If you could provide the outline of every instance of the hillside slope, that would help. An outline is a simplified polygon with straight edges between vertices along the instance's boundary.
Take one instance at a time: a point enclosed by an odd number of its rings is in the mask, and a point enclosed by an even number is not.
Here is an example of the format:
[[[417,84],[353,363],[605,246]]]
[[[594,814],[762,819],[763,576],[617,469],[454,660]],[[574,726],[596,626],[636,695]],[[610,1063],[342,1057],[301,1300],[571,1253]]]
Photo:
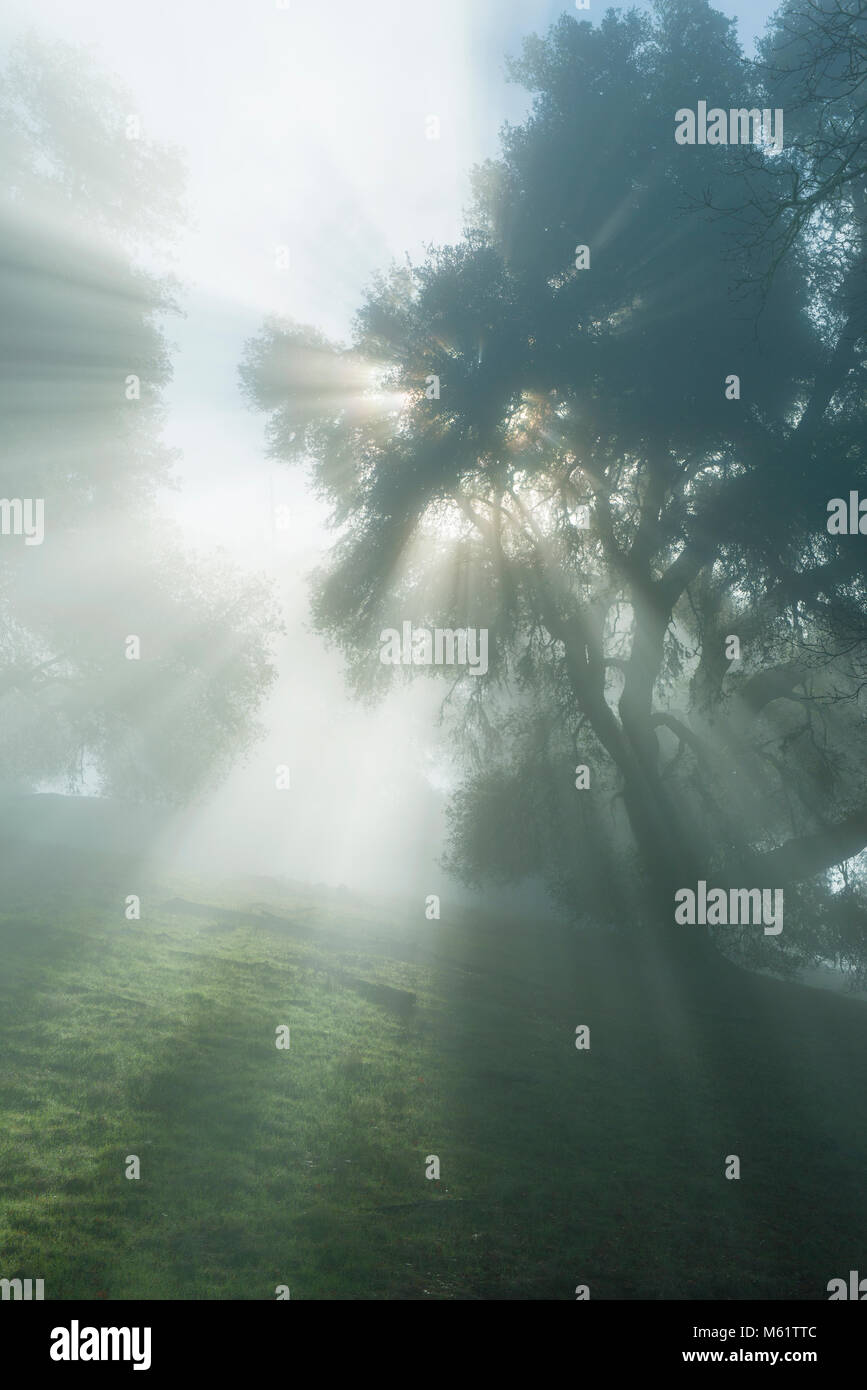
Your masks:
[[[582,1282],[594,1298],[825,1299],[827,1281],[864,1264],[867,1236],[863,1183],[867,1152],[867,1012],[863,1003],[751,976],[723,993],[685,997],[667,991],[663,974],[648,981],[602,938],[572,938],[558,928],[449,911],[428,923],[422,904],[367,904],[344,893],[255,880],[216,885],[162,876],[130,861],[17,848],[3,855],[3,909],[0,920],[0,1277],[44,1278],[47,1298],[271,1299],[286,1284],[293,1299],[571,1299]],[[123,903],[130,892],[141,895],[141,921],[126,921]],[[726,1157],[740,1156],[741,1180],[725,1180]],[[575,1049],[575,1029],[590,1025],[590,1051]],[[125,1178],[128,1155],[141,1159],[141,1179]],[[289,1050],[274,1046],[279,1025],[292,1029]],[[424,1176],[430,1155],[440,1158],[440,1179]]]

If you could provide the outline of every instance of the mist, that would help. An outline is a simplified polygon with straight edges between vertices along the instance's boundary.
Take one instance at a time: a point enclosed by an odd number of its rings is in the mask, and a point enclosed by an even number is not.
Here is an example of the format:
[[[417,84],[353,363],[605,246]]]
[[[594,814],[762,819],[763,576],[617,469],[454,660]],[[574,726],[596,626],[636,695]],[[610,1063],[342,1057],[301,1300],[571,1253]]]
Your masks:
[[[336,27],[325,10],[264,6],[240,19],[234,4],[157,5],[133,32],[124,6],[47,4],[40,12],[42,41],[81,44],[122,89],[146,139],[167,143],[183,167],[183,209],[164,244],[137,247],[139,264],[178,276],[177,313],[157,318],[170,354],[160,441],[174,455],[169,486],[156,494],[160,515],[176,526],[185,552],[224,550],[247,572],[265,575],[277,589],[287,631],[274,647],[278,681],[260,715],[264,733],[253,752],[174,826],[160,852],[214,854],[234,868],[367,889],[408,890],[420,882],[441,882],[445,789],[455,781],[436,724],[443,690],[397,690],[373,713],[359,708],[346,690],[341,662],[309,634],[307,577],[328,551],[327,508],[312,495],[302,472],[289,473],[265,459],[262,425],[240,399],[236,369],[245,344],[267,314],[284,313],[346,338],[365,283],[383,265],[459,235],[472,165],[496,153],[499,126],[526,113],[528,98],[505,79],[505,57],[531,29],[540,30],[560,12],[560,4],[474,5],[471,17],[459,2],[438,7],[435,24],[422,10],[408,14],[397,1],[366,11],[346,6]],[[46,362],[40,372],[39,393],[68,390],[66,370]],[[745,40],[758,33],[770,4],[740,8]],[[271,795],[276,767],[289,764],[295,792],[281,801]],[[13,5],[4,14],[7,47],[30,28]],[[440,140],[422,138],[426,112],[443,112]],[[290,248],[290,270],[275,271],[274,246]],[[45,777],[34,791],[64,793],[63,779]],[[418,131],[393,117],[396,110],[418,112]],[[38,429],[39,402],[24,407],[19,393],[17,405]],[[78,790],[95,795],[99,779],[91,773]],[[140,205],[131,204],[128,219],[139,222]],[[466,895],[454,878],[449,891]]]
[[[10,1],[0,19],[0,413],[0,794],[2,1113],[1,1295],[54,1300],[610,1300],[634,1303],[827,1300],[864,1257],[864,1001],[867,996],[867,587],[859,548],[867,490],[864,19],[856,0],[649,0],[619,11],[549,0],[340,3],[79,3]],[[779,113],[775,142],[762,137],[760,111]]]

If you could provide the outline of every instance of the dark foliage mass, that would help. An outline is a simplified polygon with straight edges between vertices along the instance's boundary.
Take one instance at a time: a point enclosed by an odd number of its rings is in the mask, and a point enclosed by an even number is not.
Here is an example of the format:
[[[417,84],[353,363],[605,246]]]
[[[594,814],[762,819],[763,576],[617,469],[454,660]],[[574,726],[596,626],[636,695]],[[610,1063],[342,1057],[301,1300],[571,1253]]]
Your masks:
[[[474,200],[460,244],[430,249],[422,265],[393,267],[368,289],[350,346],[330,345],[311,330],[273,321],[252,345],[241,373],[252,401],[271,413],[271,452],[286,461],[308,461],[340,533],[314,599],[319,628],[342,646],[358,690],[372,693],[390,674],[379,662],[379,632],[402,624],[489,629],[491,666],[483,678],[456,667],[448,707],[461,748],[462,785],[451,806],[451,864],[472,881],[541,874],[574,914],[628,926],[672,952],[702,936],[672,932],[674,888],[697,883],[785,889],[786,931],[770,941],[753,928],[717,934],[722,949],[777,966],[834,955],[861,974],[867,966],[867,925],[858,856],[867,842],[867,787],[861,741],[867,629],[862,536],[828,533],[828,501],[867,491],[865,472],[866,15],[861,0],[788,0],[754,63],[740,53],[733,24],[701,0],[658,0],[652,16],[611,13],[596,27],[566,15],[545,38],[529,38],[511,74],[534,95],[529,119],[503,131],[501,157],[474,171]],[[784,148],[676,144],[675,111],[703,102],[724,108],[784,108]],[[589,767],[590,788],[575,789],[577,765]],[[590,268],[577,268],[576,246],[589,247]]]

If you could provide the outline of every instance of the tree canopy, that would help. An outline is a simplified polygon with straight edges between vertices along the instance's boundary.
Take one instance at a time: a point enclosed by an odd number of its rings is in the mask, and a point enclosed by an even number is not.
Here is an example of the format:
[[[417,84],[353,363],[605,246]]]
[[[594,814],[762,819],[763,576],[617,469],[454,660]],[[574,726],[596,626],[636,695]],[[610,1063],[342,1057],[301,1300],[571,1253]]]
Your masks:
[[[475,171],[466,231],[458,245],[430,248],[422,264],[390,267],[367,290],[350,345],[330,344],[312,329],[273,320],[250,347],[241,373],[251,401],[269,413],[272,455],[309,466],[316,486],[331,500],[337,540],[314,595],[317,625],[343,648],[358,691],[374,693],[391,675],[379,660],[381,630],[413,625],[489,630],[489,671],[449,668],[449,709],[461,741],[463,784],[452,801],[450,865],[472,882],[541,874],[575,916],[611,922],[672,953],[703,938],[673,929],[673,893],[685,884],[784,889],[786,931],[771,939],[753,927],[713,931],[724,952],[778,968],[833,955],[858,972],[867,968],[867,928],[857,856],[867,844],[867,786],[857,738],[863,721],[865,592],[860,536],[830,532],[828,501],[866,490],[865,449],[864,19],[857,0],[793,0],[783,7],[756,63],[743,58],[732,22],[703,0],[657,0],[651,16],[610,11],[596,27],[566,14],[544,38],[530,37],[510,73],[534,95],[530,117],[502,131],[502,154]],[[701,102],[727,109],[784,108],[785,147],[676,143],[675,112]],[[839,16],[853,19],[855,44]]]

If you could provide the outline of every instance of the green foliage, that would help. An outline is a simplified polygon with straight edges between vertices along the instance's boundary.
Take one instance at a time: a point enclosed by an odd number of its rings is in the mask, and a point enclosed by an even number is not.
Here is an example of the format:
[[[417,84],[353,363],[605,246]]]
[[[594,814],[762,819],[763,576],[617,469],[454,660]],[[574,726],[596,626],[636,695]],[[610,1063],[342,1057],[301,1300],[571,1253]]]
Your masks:
[[[829,249],[822,232],[807,218],[767,279],[770,207],[787,223],[783,175],[804,164],[806,153],[675,143],[675,111],[699,102],[747,109],[770,102],[767,64],[745,61],[729,21],[702,0],[660,0],[650,17],[610,12],[596,28],[565,15],[545,38],[529,38],[511,73],[535,94],[531,117],[502,133],[502,157],[477,169],[467,231],[458,246],[430,248],[422,265],[391,270],[368,288],[351,348],[334,352],[347,397],[335,391],[316,419],[287,392],[272,414],[278,454],[309,459],[314,481],[332,501],[340,535],[314,596],[318,627],[343,648],[354,684],[369,694],[388,679],[377,658],[380,629],[413,623],[488,628],[492,656],[486,678],[453,671],[449,708],[462,739],[468,779],[453,808],[450,864],[469,876],[540,870],[580,915],[607,901],[632,922],[671,919],[671,889],[714,870],[739,883],[761,882],[774,847],[860,813],[867,791],[855,748],[864,688],[865,591],[854,540],[827,534],[827,499],[867,487],[864,373],[864,224],[855,184],[837,191],[834,275],[809,272]],[[576,760],[593,763],[593,791],[579,792],[611,853],[581,855],[583,814],[561,804]],[[246,380],[272,381],[281,339],[270,331],[251,349]],[[371,361],[388,387],[363,399],[349,389],[347,362]],[[758,703],[748,679],[775,668],[798,674]],[[538,760],[530,756],[539,719],[553,732]],[[728,635],[740,636],[744,660],[729,670]],[[801,958],[796,928],[776,956]],[[761,281],[761,313],[743,291]],[[838,860],[851,857],[851,836],[841,833]],[[576,246],[590,247],[590,268],[576,264]],[[285,351],[304,348],[298,330],[285,338]],[[864,132],[853,88],[848,115]],[[620,864],[633,887],[611,887]],[[740,398],[725,393],[732,373],[740,379]],[[836,862],[829,832],[823,873]],[[424,386],[439,377],[439,397]]]

